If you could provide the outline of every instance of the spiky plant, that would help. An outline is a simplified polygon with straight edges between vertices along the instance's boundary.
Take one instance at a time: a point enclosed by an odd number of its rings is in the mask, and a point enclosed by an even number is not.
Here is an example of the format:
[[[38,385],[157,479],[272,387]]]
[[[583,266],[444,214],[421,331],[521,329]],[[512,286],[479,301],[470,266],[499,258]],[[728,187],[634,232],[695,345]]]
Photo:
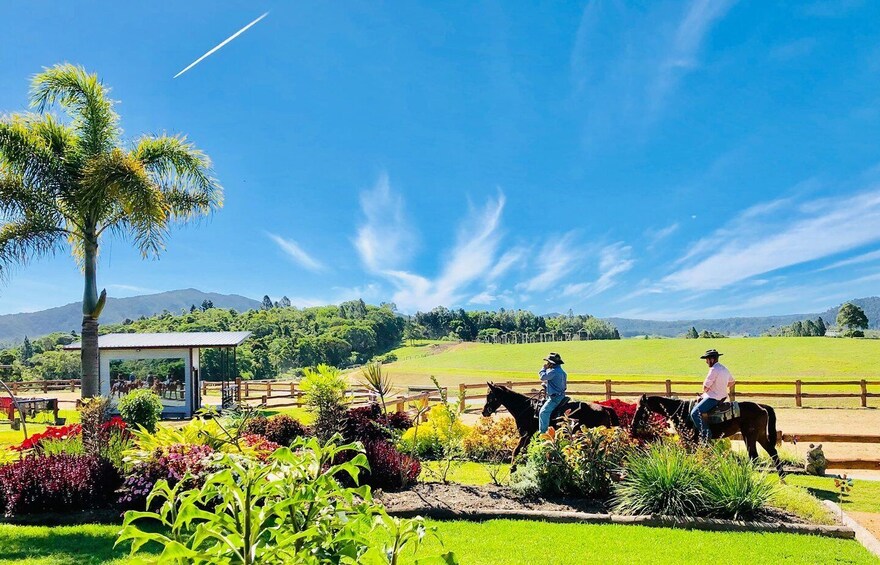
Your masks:
[[[106,299],[106,291],[97,292],[97,260],[101,238],[106,232],[132,241],[144,257],[159,255],[172,224],[207,214],[222,205],[222,188],[212,176],[210,159],[181,135],[143,136],[130,145],[123,143],[119,120],[105,86],[96,75],[72,64],[61,64],[44,70],[32,79],[30,102],[36,113],[17,114],[0,118],[0,275],[8,276],[10,268],[53,253],[67,246],[84,272],[82,339],[82,397],[98,395],[98,320]],[[57,118],[50,111],[60,108],[65,118]]]
[[[390,394],[393,389],[393,383],[388,373],[382,371],[382,364],[379,362],[373,362],[362,368],[362,385],[374,393],[379,397],[383,412],[387,412],[387,408],[385,398]]]

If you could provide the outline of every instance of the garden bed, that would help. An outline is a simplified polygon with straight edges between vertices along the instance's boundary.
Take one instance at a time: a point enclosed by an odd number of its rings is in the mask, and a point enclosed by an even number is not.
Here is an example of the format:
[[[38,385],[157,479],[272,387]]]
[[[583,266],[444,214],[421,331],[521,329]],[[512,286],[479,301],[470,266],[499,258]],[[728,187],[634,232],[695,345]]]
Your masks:
[[[797,515],[775,508],[764,509],[753,520],[728,520],[708,518],[685,518],[661,516],[624,516],[609,513],[602,501],[571,498],[546,499],[542,498],[520,498],[504,487],[430,483],[421,483],[401,492],[377,492],[376,497],[392,515],[410,517],[418,515],[438,519],[459,519],[479,521],[502,518],[539,520],[568,523],[610,523],[716,531],[750,531],[807,534],[848,539],[854,538],[855,532],[847,526],[811,524]]]

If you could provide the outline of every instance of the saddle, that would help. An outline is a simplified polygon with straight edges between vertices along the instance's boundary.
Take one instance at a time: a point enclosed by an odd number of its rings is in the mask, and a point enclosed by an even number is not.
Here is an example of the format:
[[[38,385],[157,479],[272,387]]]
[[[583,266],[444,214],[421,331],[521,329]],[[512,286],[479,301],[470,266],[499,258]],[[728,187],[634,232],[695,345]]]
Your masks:
[[[550,420],[553,421],[562,418],[566,410],[573,408],[574,407],[570,406],[573,401],[568,395],[564,396],[562,401],[554,410],[551,414]],[[544,398],[534,398],[532,402],[534,409],[535,419],[538,419],[539,412],[544,402]]]
[[[740,408],[738,402],[728,402],[726,397],[714,408],[707,413],[702,414],[704,422],[711,424],[719,424],[740,417]],[[696,403],[696,401],[691,401],[690,410]]]

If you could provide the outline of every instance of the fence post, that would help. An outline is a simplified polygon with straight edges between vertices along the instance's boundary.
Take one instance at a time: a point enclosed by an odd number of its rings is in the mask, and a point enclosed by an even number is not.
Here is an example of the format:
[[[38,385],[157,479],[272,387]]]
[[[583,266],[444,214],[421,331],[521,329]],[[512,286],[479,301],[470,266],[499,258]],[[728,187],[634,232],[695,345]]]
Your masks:
[[[802,381],[799,379],[795,381],[795,385],[796,391],[795,390],[796,407],[802,407]]]
[[[47,381],[43,381],[43,391],[44,393],[48,393],[48,383]]]
[[[464,383],[460,383],[459,388],[459,409],[460,413],[465,411],[466,395],[466,386]]]
[[[860,383],[861,389],[861,407],[866,408],[867,406],[867,381],[863,378]]]
[[[75,381],[76,380],[72,379],[70,381],[71,392],[75,392]]]
[[[296,392],[296,383],[293,381],[291,381],[290,384],[290,394],[292,398],[293,398]]]
[[[267,399],[268,401],[267,395],[263,394],[261,398],[261,404],[263,405],[267,405]]]
[[[266,392],[265,396],[270,397],[272,396],[272,383],[271,381],[266,383]]]
[[[667,396],[672,396],[672,386],[671,381],[670,379],[666,379],[665,384],[665,391]]]
[[[14,382],[12,384],[12,390],[14,395],[17,395],[19,391],[18,390],[18,383]]]
[[[729,397],[730,395],[730,401],[732,402],[736,401],[736,384],[735,382],[731,385],[730,390],[730,392]]]
[[[244,397],[246,398],[250,396],[249,391],[250,393],[249,386],[249,381],[245,381],[244,384]]]
[[[403,396],[397,396],[398,400],[396,404],[396,412],[401,413],[405,412],[405,404],[402,399],[405,397]]]
[[[606,400],[611,400],[612,396],[612,389],[611,380],[606,380],[605,383],[605,392]]]
[[[235,399],[236,403],[240,403],[241,401],[241,389],[242,381],[240,377],[236,377],[235,382]]]

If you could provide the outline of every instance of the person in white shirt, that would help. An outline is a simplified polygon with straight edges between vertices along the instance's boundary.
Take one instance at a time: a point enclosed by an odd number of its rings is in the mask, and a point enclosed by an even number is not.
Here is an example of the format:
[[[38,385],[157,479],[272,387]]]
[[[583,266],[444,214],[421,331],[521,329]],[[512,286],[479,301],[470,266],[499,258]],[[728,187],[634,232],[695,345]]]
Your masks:
[[[699,358],[705,360],[710,369],[703,383],[703,391],[700,398],[691,411],[690,415],[699,439],[707,441],[711,438],[711,432],[704,422],[701,415],[709,412],[728,396],[728,391],[735,381],[734,377],[726,367],[719,362],[719,358],[722,354],[715,349],[711,349]]]

